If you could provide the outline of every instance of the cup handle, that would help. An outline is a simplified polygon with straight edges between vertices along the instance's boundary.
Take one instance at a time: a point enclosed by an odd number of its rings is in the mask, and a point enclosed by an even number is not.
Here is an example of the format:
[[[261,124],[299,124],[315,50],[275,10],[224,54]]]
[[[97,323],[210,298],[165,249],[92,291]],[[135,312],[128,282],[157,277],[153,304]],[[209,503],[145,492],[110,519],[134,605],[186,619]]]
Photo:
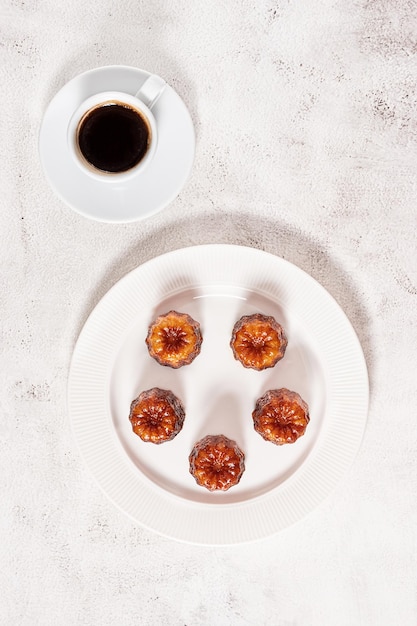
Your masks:
[[[139,99],[150,109],[152,108],[166,87],[166,83],[163,79],[156,75],[151,75],[145,82],[134,96]]]

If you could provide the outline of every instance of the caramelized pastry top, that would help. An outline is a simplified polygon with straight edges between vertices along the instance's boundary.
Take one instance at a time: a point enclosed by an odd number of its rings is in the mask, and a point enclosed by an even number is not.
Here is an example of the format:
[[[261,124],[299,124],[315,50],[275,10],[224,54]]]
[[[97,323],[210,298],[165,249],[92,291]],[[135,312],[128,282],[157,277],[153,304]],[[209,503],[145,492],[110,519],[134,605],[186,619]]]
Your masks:
[[[177,368],[190,364],[201,351],[202,338],[200,324],[187,314],[172,310],[165,314],[158,316],[150,326],[148,332],[146,342],[150,356],[162,365]]]
[[[237,445],[236,442],[222,435],[208,435],[196,443],[189,457],[190,467],[190,472],[196,480],[197,484],[206,488],[211,491],[219,490],[225,491],[237,484],[240,480],[245,468],[244,463],[244,454]]]
[[[273,367],[284,356],[287,345],[287,338],[281,325],[271,316],[258,313],[241,317],[236,323],[233,329],[231,343],[230,343],[235,359],[239,360],[244,367],[260,370]]]
[[[141,393],[131,404],[129,418],[131,422],[133,432],[140,437],[143,441],[158,444],[171,440],[179,433],[182,428],[185,416],[185,412],[181,402],[171,391],[158,388],[153,388]]]
[[[308,406],[298,393],[284,388],[267,391],[262,397],[257,400],[255,408],[252,414],[255,430],[266,440],[278,445],[289,443],[293,443],[304,434],[310,419]]]

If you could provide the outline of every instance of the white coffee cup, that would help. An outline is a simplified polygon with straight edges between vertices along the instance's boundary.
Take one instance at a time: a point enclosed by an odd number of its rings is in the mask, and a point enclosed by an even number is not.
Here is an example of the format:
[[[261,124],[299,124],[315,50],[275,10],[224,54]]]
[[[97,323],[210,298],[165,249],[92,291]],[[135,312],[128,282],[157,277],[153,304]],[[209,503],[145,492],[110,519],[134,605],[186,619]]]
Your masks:
[[[151,75],[135,95],[115,91],[101,92],[86,99],[77,109],[71,117],[68,127],[68,146],[73,159],[86,175],[100,181],[120,183],[138,174],[150,163],[156,151],[158,138],[156,121],[152,112],[152,108],[166,87],[165,81],[158,76]],[[120,162],[121,169],[117,169],[117,163],[112,165],[115,169],[106,169],[108,165],[98,164],[99,159],[93,158],[85,147],[88,136],[87,123],[91,125],[95,117],[108,115],[110,111],[109,107],[117,107],[117,111],[111,108],[112,114],[128,115],[134,128],[137,120],[137,133],[142,132],[141,145],[135,140],[137,144],[132,146],[133,141],[124,136],[123,133],[109,130],[108,139],[106,135],[106,121],[102,121],[98,127],[96,119],[96,129],[100,128],[100,134],[96,138],[96,154],[102,146],[106,154],[127,152],[128,143],[132,153],[132,165]],[[127,143],[124,151],[124,143]],[[97,139],[99,143],[97,148]]]

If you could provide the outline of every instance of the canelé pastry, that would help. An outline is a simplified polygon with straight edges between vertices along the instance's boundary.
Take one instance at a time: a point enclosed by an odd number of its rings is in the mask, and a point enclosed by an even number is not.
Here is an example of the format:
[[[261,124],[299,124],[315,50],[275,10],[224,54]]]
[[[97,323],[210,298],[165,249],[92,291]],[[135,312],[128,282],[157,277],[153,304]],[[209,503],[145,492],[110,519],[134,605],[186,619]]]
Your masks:
[[[241,362],[244,367],[257,370],[261,370],[273,367],[284,356],[287,345],[287,339],[284,331],[281,325],[271,316],[255,313],[257,314],[248,315],[241,317],[236,323],[233,329],[232,336],[230,344],[235,358]]]
[[[185,416],[185,412],[181,402],[171,391],[158,388],[153,388],[141,393],[131,404],[129,418],[132,426],[133,432],[146,442],[151,442],[155,444],[160,444],[171,440],[179,433],[182,428]]]
[[[200,352],[202,341],[202,336],[200,328],[200,324],[187,314],[177,312],[172,310],[165,314],[158,316],[152,323],[149,328],[146,342],[150,356],[162,365],[177,368],[190,364]]]
[[[206,488],[211,491],[225,491],[237,484],[240,480],[245,468],[244,463],[244,454],[237,445],[236,442],[222,435],[208,435],[195,444],[189,457],[190,467],[190,472],[195,479],[198,485]]]
[[[304,434],[307,426],[310,420],[308,406],[298,393],[289,390],[285,388],[269,390],[260,398],[256,402],[255,409],[252,414],[255,430],[266,440],[278,445],[289,443],[293,443]]]

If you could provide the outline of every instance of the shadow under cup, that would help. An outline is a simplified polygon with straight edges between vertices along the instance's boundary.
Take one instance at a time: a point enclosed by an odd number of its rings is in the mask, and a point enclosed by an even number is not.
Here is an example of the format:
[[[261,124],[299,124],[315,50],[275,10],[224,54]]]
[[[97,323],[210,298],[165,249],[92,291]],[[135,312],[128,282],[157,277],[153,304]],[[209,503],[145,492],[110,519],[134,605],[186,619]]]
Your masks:
[[[152,125],[145,113],[132,104],[115,99],[111,99],[96,104],[89,108],[82,116],[77,126],[75,139],[77,156],[90,173],[109,175],[125,174],[135,170],[146,161],[150,154],[151,147],[154,139]]]

